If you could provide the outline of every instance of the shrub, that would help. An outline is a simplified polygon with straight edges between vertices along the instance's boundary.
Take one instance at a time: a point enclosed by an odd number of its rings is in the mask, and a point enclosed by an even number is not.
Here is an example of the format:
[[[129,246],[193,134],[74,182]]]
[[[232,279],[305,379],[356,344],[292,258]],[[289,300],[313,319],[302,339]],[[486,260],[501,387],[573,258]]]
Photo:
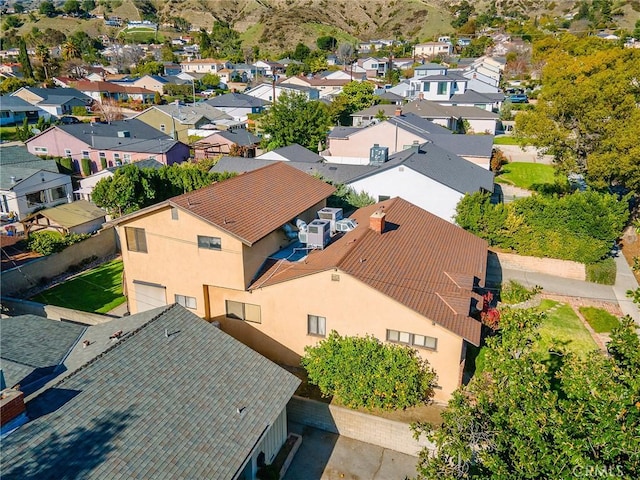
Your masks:
[[[87,108],[83,106],[73,106],[72,109],[72,114],[76,116],[86,116],[87,114]]]
[[[315,347],[305,347],[305,355],[300,362],[306,368],[310,383],[318,385],[323,395],[334,396],[343,404],[351,408],[363,407],[368,408],[396,409],[409,407],[426,402],[432,397],[435,378],[435,374],[426,361],[419,357],[416,350],[400,345],[384,344],[374,337],[343,337],[333,330],[330,335]]]
[[[542,288],[538,286],[528,289],[523,285],[516,281],[510,280],[507,285],[502,287],[500,295],[502,303],[512,304],[516,304],[524,302],[530,299],[542,290]]]
[[[83,176],[87,176],[91,175],[91,160],[87,158],[82,158],[81,161],[81,171]]]
[[[64,236],[57,232],[51,231],[41,231],[30,235],[28,241],[27,246],[30,250],[46,256],[61,251],[68,246],[81,241],[91,236],[87,234],[71,234]]]
[[[616,266],[613,258],[606,258],[604,260],[586,265],[586,271],[587,281],[607,285],[611,285],[615,284],[616,274]]]
[[[58,166],[58,168],[59,172],[65,174],[69,174],[73,173],[73,162],[71,158],[67,157],[57,157],[55,160]]]

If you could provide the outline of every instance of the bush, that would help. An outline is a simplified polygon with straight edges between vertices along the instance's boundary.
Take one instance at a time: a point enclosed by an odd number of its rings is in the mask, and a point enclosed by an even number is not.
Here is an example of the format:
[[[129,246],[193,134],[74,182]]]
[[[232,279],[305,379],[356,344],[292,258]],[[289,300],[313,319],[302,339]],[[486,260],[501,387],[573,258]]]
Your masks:
[[[28,241],[27,246],[30,250],[46,256],[61,251],[68,246],[81,241],[91,236],[87,234],[71,234],[64,236],[57,232],[51,231],[41,231],[30,235]]]
[[[502,287],[500,295],[502,302],[508,304],[516,304],[524,302],[530,299],[542,290],[542,288],[538,286],[528,289],[523,285],[516,281],[510,280],[508,284]]]
[[[300,363],[306,368],[310,382],[317,385],[324,396],[334,396],[344,405],[351,408],[366,407],[364,408],[401,409],[427,402],[432,397],[435,380],[435,373],[426,361],[420,358],[416,350],[400,345],[384,344],[374,337],[343,337],[333,330],[330,335],[315,347],[305,347],[305,354]]]
[[[81,161],[81,171],[83,176],[87,176],[91,175],[91,160],[87,158],[82,158]]]
[[[59,172],[65,174],[69,174],[73,173],[73,162],[71,158],[67,157],[57,157],[55,160],[58,166],[58,168]]]
[[[83,106],[73,106],[72,109],[72,114],[75,116],[86,116],[88,112],[87,113],[87,108]]]
[[[613,258],[606,258],[604,260],[586,265],[586,271],[587,281],[607,285],[614,285],[616,277],[616,266]]]

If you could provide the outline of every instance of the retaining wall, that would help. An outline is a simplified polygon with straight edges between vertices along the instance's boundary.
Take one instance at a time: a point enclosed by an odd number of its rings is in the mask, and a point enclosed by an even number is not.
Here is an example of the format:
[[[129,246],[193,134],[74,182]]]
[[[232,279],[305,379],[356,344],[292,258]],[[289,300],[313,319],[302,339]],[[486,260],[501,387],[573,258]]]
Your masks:
[[[111,227],[101,231],[89,238],[66,248],[62,251],[45,257],[40,257],[18,267],[3,271],[0,280],[1,290],[3,295],[11,296],[38,285],[44,278],[49,279],[64,273],[70,266],[79,264],[84,260],[93,256],[100,258],[105,258],[113,255],[117,252],[115,229]]]
[[[489,262],[495,261],[496,256],[500,268],[518,270],[541,273],[571,279],[585,281],[586,277],[586,265],[578,262],[547,258],[540,258],[492,251],[489,257]],[[490,270],[492,265],[489,265]]]
[[[21,299],[2,296],[0,299],[2,306],[2,313],[10,316],[14,316],[30,314],[47,318],[53,320],[66,320],[87,325],[94,325],[107,322],[115,318],[120,318],[112,315],[105,315],[81,311],[53,305],[39,303]]]
[[[305,398],[294,396],[287,405],[287,415],[289,420],[357,440],[410,455],[416,456],[425,446],[433,451],[433,445],[424,438],[417,440],[413,438],[413,434],[408,424],[390,420]]]

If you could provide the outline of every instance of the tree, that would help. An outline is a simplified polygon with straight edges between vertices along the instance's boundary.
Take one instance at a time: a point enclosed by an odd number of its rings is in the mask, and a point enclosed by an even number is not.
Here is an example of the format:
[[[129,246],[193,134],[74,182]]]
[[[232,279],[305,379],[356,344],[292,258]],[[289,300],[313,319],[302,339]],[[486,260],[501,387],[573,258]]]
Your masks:
[[[339,61],[343,66],[351,63],[355,57],[355,53],[356,53],[354,45],[350,43],[341,43],[338,48],[336,55]]]
[[[207,89],[211,89],[218,88],[220,84],[220,78],[217,74],[208,73],[203,75],[200,82],[203,87]]]
[[[18,1],[14,3],[14,9],[15,13],[21,14],[19,13],[24,13],[25,9],[25,8],[22,2]]]
[[[147,56],[140,60],[136,66],[136,67],[132,69],[132,73],[139,75],[158,75],[164,73],[164,67],[163,63],[155,60],[153,56]]]
[[[63,5],[62,9],[66,14],[71,15],[76,15],[80,13],[82,9],[81,8],[80,2],[77,0],[66,0],[64,4]]]
[[[40,4],[39,9],[39,13],[48,17],[55,17],[57,13],[56,9],[54,5],[51,1],[47,0],[45,0],[41,3]]]
[[[40,44],[36,48],[35,54],[37,59],[41,62],[44,73],[45,80],[49,79],[48,66],[50,59],[50,52],[48,47],[44,45]]]
[[[33,71],[27,50],[26,41],[25,43],[24,38],[21,37],[19,41],[19,49],[18,62],[21,64],[23,77],[27,80],[34,80],[34,76]]]
[[[160,105],[162,102],[162,98],[159,92],[157,90],[154,94],[154,99],[153,103],[156,105]]]
[[[9,15],[5,17],[4,29],[8,29],[13,28],[18,28],[22,26],[24,22],[18,17],[13,15]]]
[[[545,50],[534,51],[534,56],[545,61],[542,78],[543,82],[534,111],[521,112],[516,117],[516,132],[522,143],[529,143],[554,156],[556,162],[563,171],[584,173],[589,183],[598,187],[606,187],[613,184],[621,184],[636,191],[640,191],[640,172],[638,159],[640,155],[640,144],[629,139],[640,138],[640,109],[636,108],[640,101],[640,51],[633,49],[622,49],[597,40],[577,40],[572,37],[566,37],[554,44],[545,44]]]
[[[469,383],[456,391],[442,416],[442,425],[436,430],[425,424],[417,424],[417,433],[426,433],[436,446],[435,455],[425,450],[421,452],[418,467],[418,479],[501,478],[536,479],[541,478],[582,478],[599,471],[620,478],[637,478],[640,473],[640,396],[640,343],[631,319],[625,318],[612,333],[607,356],[596,350],[584,357],[566,351],[562,345],[554,345],[548,352],[540,349],[537,328],[544,315],[528,310],[506,310],[502,311],[499,334],[486,340],[484,372],[474,376]]]
[[[263,116],[261,123],[264,133],[264,145],[267,150],[271,150],[292,144],[297,143],[313,151],[318,153],[318,144],[325,141],[331,122],[326,105],[318,101],[311,101],[302,93],[291,93],[283,92],[272,106]]]
[[[454,15],[454,20],[451,21],[451,25],[455,28],[459,28],[466,24],[470,20],[470,16],[475,13],[475,7],[466,0],[462,0],[460,3],[451,7],[452,14]]]
[[[21,88],[25,86],[32,86],[35,82],[32,80],[27,80],[14,77],[9,77],[0,81],[0,94],[12,93]]]
[[[335,50],[337,46],[337,39],[332,36],[321,36],[316,40],[316,44],[319,49],[329,52]]]
[[[291,57],[296,60],[301,61],[305,61],[311,52],[310,48],[306,46],[306,45],[302,43],[298,43]]]
[[[637,40],[635,41],[640,41],[640,19],[636,21],[634,29],[632,33],[633,38]]]
[[[84,12],[88,13],[92,11],[96,8],[96,5],[95,0],[82,0],[82,7],[81,7]]]
[[[369,107],[374,104],[374,85],[369,82],[364,82],[352,81],[344,85],[341,93],[332,101],[331,115],[335,123],[341,125],[345,125],[349,124],[350,116],[353,113]]]
[[[333,330],[329,336],[314,347],[305,347],[305,354],[301,361],[307,372],[311,383],[318,385],[323,395],[336,397],[343,404],[352,408],[365,407],[370,409],[377,408],[389,410],[406,408],[428,402],[433,395],[436,375],[425,360],[421,359],[415,349],[400,345],[384,344],[373,336],[359,337],[343,337]]]
[[[61,53],[64,60],[70,60],[76,58],[80,58],[81,54],[79,49],[74,42],[68,41],[61,45]]]

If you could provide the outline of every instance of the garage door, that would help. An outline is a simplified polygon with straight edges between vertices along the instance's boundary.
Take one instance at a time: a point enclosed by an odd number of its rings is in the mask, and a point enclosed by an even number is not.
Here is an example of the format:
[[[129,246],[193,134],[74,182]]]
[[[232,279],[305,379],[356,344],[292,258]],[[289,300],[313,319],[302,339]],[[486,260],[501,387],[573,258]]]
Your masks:
[[[134,280],[136,312],[141,312],[167,305],[166,296],[166,287],[158,284],[135,280]]]

